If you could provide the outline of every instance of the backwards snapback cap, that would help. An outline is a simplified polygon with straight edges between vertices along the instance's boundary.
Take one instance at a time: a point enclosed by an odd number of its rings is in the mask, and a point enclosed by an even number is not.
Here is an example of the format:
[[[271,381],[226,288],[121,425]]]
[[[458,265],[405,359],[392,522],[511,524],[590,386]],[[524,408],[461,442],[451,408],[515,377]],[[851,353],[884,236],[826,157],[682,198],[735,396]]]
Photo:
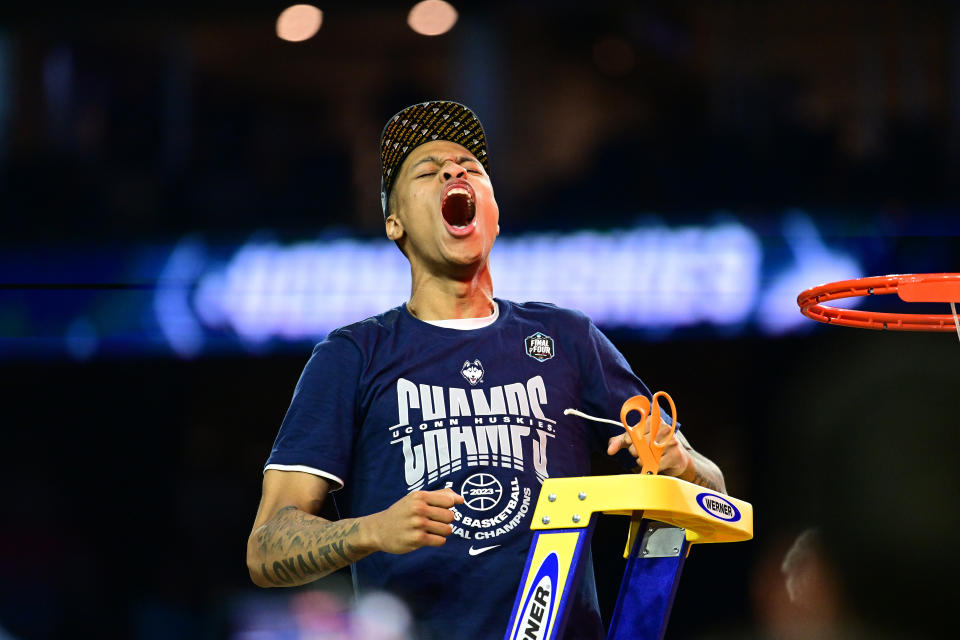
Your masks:
[[[412,105],[402,110],[391,118],[384,127],[380,139],[381,175],[381,200],[385,219],[389,195],[402,162],[417,146],[436,140],[450,141],[461,145],[481,162],[485,170],[489,171],[485,134],[479,119],[469,108],[457,102],[440,100]]]

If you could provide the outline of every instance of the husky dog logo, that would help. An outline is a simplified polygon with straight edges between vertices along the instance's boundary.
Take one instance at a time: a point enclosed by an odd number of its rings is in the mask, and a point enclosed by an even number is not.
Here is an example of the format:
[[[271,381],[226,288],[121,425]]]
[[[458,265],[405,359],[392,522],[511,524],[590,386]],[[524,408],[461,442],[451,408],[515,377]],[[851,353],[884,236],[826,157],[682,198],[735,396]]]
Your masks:
[[[466,380],[473,386],[482,381],[484,372],[483,367],[479,359],[475,359],[472,363],[468,361],[464,362],[461,369],[461,373]]]

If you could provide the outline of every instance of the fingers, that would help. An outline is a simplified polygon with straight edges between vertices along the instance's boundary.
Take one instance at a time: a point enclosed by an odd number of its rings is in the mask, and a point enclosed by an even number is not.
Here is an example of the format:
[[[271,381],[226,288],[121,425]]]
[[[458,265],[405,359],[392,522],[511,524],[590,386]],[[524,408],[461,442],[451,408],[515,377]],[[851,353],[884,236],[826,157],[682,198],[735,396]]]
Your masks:
[[[654,443],[660,446],[669,446],[674,443],[674,438],[672,435],[671,426],[662,420],[661,420]]]
[[[608,442],[607,453],[609,455],[613,455],[619,451],[622,447],[622,436],[615,436],[610,438]]]
[[[448,508],[435,507],[427,505],[422,505],[414,508],[414,515],[424,518],[432,522],[435,522],[448,524],[454,522],[454,513]]]
[[[613,455],[622,449],[627,449],[635,459],[639,456],[637,450],[630,437],[629,433],[625,433],[612,437],[608,440],[607,455]],[[654,443],[656,446],[669,447],[676,444],[675,440],[671,435],[671,426],[661,419],[661,420]],[[650,418],[648,417],[642,428],[643,429],[641,439],[646,440],[649,435],[649,430]]]
[[[452,532],[452,526],[448,524],[437,522],[421,517],[414,517],[410,523],[411,527],[410,540],[408,551],[424,546],[439,546],[445,543],[446,539]]]
[[[438,547],[444,545],[446,541],[446,535],[450,534],[438,535],[425,534],[421,539],[421,546],[425,546]]]
[[[456,504],[463,503],[463,498],[451,490],[445,489],[436,491],[413,491],[384,511],[371,515],[379,549],[391,553],[406,553],[425,546],[441,546],[453,532],[452,524],[456,517],[451,508]]]
[[[437,521],[426,519],[419,528],[426,533],[438,536],[446,537],[452,534],[452,527],[450,523],[445,523],[441,521]]]
[[[450,489],[444,489],[436,491],[422,491],[414,492],[411,496],[413,503],[411,508],[412,516],[416,519],[415,528],[426,530],[430,533],[445,536],[451,533],[450,523],[454,521],[455,517],[451,509],[454,505],[463,503],[464,499]]]
[[[607,450],[608,455],[613,455],[622,449],[627,449],[631,455],[635,458],[639,455],[628,433],[627,433],[609,438]]]
[[[691,461],[689,452],[683,447],[674,441],[671,446],[669,446],[665,449],[660,461],[660,472],[666,475],[678,476],[688,467]]]
[[[452,489],[447,488],[440,490],[414,492],[413,519],[413,528],[420,532],[417,542],[419,546],[442,546],[453,529],[451,525],[455,518],[451,509],[454,505],[463,503],[465,498],[455,493]]]
[[[608,455],[613,455],[623,448],[628,445],[624,441],[624,437],[628,434],[623,434],[609,438],[608,443],[607,451]]]
[[[464,503],[464,498],[448,488],[440,490],[418,492],[421,493],[427,504],[448,509],[455,505]]]
[[[678,469],[686,468],[686,459],[688,455],[685,451],[677,451],[684,448],[685,441],[679,433],[674,433],[672,426],[661,419],[653,443],[656,447],[663,447],[658,468],[660,472],[672,475]],[[634,458],[639,458],[639,454],[631,438],[629,433],[625,432],[608,439],[607,455],[614,455],[621,450],[627,449]],[[634,428],[642,431],[641,439],[646,441],[649,436],[651,420],[649,416],[643,424]]]

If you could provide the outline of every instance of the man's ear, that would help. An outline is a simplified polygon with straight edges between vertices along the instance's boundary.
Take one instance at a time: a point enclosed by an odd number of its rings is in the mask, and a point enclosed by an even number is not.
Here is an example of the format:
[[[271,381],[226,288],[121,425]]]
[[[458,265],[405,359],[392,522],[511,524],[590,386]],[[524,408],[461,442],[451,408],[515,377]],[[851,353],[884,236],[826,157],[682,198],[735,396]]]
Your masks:
[[[402,224],[399,219],[395,214],[390,214],[385,221],[385,231],[388,238],[396,242],[404,236],[404,230]]]

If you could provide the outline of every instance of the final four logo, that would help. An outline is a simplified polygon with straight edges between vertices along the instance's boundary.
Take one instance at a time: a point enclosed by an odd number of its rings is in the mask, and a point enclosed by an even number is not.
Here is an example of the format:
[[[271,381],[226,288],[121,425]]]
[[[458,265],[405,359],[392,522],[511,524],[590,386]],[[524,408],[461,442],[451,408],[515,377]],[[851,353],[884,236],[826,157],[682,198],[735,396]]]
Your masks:
[[[549,336],[539,332],[525,338],[525,346],[527,355],[541,362],[548,360],[554,357],[554,340]]]

